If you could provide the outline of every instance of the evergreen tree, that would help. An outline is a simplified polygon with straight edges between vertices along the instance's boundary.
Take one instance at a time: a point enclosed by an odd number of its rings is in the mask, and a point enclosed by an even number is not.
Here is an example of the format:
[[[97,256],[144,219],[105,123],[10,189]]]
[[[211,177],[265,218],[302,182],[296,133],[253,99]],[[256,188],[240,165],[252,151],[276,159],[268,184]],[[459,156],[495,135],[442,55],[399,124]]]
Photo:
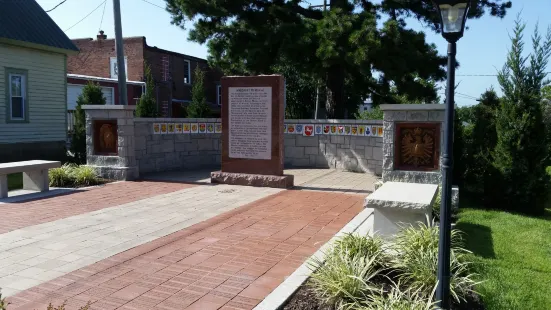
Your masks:
[[[155,82],[153,78],[149,64],[144,63],[144,67],[146,83],[146,92],[142,94],[137,104],[136,109],[136,117],[158,117],[157,106],[154,94],[155,94]]]
[[[503,69],[499,72],[498,79],[504,95],[496,123],[497,137],[494,165],[500,181],[491,186],[494,191],[492,202],[493,206],[530,214],[544,214],[549,187],[549,177],[545,172],[548,148],[542,115],[541,98],[541,91],[546,76],[545,71],[551,52],[551,26],[548,31],[543,43],[537,27],[532,37],[533,47],[533,53],[528,57],[523,56],[524,47],[523,36],[525,24],[517,17],[512,38],[512,46]]]
[[[197,66],[194,72],[194,77],[192,89],[192,101],[187,108],[187,116],[191,118],[199,118],[210,117],[211,113],[210,107],[207,105],[206,100],[204,85],[204,81],[205,75],[204,71],[198,66]]]
[[[311,7],[310,1],[302,0],[210,0],[165,0],[174,25],[189,28],[189,39],[200,44],[208,43],[210,65],[223,69],[226,74],[268,74],[280,59],[284,59],[288,64],[317,81],[323,81],[327,89],[327,113],[330,118],[343,118],[347,112],[351,115],[364,98],[371,97],[375,105],[393,102],[393,88],[410,102],[416,101],[433,102],[437,96],[435,86],[421,81],[442,81],[445,77],[446,57],[439,55],[435,45],[426,42],[425,32],[412,30],[407,23],[414,19],[434,31],[438,31],[441,19],[431,1],[363,0],[330,0],[327,12]],[[512,1],[498,0],[475,0],[469,12],[469,18],[479,18],[487,12],[493,16],[504,17]]]
[[[75,161],[78,163],[86,163],[86,121],[85,112],[82,108],[83,105],[106,105],[106,99],[103,94],[101,87],[97,83],[89,82],[84,87],[81,94],[77,97],[77,104],[75,114],[75,118],[70,149],[74,156]]]

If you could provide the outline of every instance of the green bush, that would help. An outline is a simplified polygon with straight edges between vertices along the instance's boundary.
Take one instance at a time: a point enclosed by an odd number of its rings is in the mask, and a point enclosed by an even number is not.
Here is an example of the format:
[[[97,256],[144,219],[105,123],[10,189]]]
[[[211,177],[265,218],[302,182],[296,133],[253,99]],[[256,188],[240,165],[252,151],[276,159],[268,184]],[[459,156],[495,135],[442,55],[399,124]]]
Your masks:
[[[317,297],[321,299],[324,303],[335,306],[338,309],[345,308],[350,308],[350,305],[356,305],[367,299],[367,295],[371,292],[379,289],[370,283],[372,279],[378,275],[380,271],[377,256],[369,257],[355,256],[351,257],[347,251],[334,251],[327,257],[325,262],[315,260],[311,262],[312,268],[317,270],[311,276],[310,287]]]
[[[85,85],[82,92],[77,99],[77,105],[75,113],[75,122],[74,124],[70,150],[73,154],[75,163],[85,163],[87,154],[86,151],[86,126],[85,111],[81,109],[83,105],[105,105],[106,101],[101,88],[97,83],[90,82]]]
[[[199,118],[210,117],[211,113],[210,107],[207,105],[206,100],[204,85],[205,72],[198,66],[197,66],[194,73],[194,77],[192,91],[192,101],[187,108],[187,116],[191,118]]]
[[[383,112],[380,108],[379,106],[375,106],[369,111],[359,111],[355,114],[355,118],[357,119],[368,120],[382,120],[383,118]]]
[[[4,300],[6,299],[2,297],[1,290],[0,292],[0,310],[7,310],[7,306],[10,304]]]
[[[73,182],[71,175],[71,173],[72,165],[66,164],[59,168],[54,168],[49,170],[49,185],[53,187],[65,187],[72,186]]]
[[[426,298],[430,297],[437,283],[438,257],[439,229],[437,226],[429,226],[421,223],[419,226],[408,226],[401,229],[394,241],[393,247],[395,255],[393,256],[392,268],[398,271],[398,279],[408,287]],[[477,283],[473,279],[475,275],[469,273],[470,264],[467,259],[467,256],[470,252],[462,248],[462,242],[459,230],[452,230],[451,237],[451,251],[450,268],[451,272],[450,287],[451,296],[458,302],[464,301],[466,297],[469,293],[474,292],[474,287]]]
[[[354,310],[427,310],[434,309],[435,303],[433,297],[436,287],[433,289],[433,293],[428,298],[424,297],[417,292],[410,289],[403,289],[403,286],[399,283],[393,283],[389,292],[381,288],[378,292],[374,292],[370,295],[369,295],[367,300],[353,307]]]
[[[152,75],[150,66],[148,63],[144,63],[144,73],[146,80],[146,91],[141,96],[136,106],[136,117],[158,117],[157,105],[154,94],[155,94],[155,83]]]
[[[349,258],[360,257],[378,257],[377,261],[378,267],[385,267],[390,260],[383,250],[384,241],[378,237],[368,237],[357,234],[345,234],[343,237],[336,240],[332,252],[338,255],[338,253],[345,253]]]
[[[99,184],[101,180],[100,180],[95,169],[89,166],[80,166],[73,164],[64,164],[62,167],[49,170],[49,182],[50,186],[55,187],[75,187],[95,185]]]

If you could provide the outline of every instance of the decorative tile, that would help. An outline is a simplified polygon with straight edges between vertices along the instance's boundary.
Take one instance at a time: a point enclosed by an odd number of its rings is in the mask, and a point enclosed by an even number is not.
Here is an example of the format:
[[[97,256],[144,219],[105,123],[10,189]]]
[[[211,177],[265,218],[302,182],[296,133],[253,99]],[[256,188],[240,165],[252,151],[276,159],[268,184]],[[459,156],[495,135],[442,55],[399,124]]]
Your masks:
[[[220,123],[216,123],[215,128],[215,133],[222,133],[222,124]]]
[[[154,123],[153,126],[153,133],[156,134],[160,134],[161,132],[161,124],[157,123]]]
[[[344,127],[343,125],[339,125],[338,128],[338,134],[340,135],[344,135]]]
[[[314,125],[304,125],[304,129],[303,134],[305,136],[314,136],[315,134],[314,129]]]
[[[198,133],[199,131],[199,125],[196,123],[192,123],[191,125],[191,129],[190,132],[193,133]]]
[[[182,128],[182,123],[179,123],[175,124],[175,133],[178,134],[182,133],[183,127]]]
[[[344,135],[351,135],[351,126],[349,125],[345,125],[344,128]]]
[[[191,131],[191,124],[189,123],[183,123],[183,133],[190,133]]]
[[[377,136],[377,126],[371,126],[371,134],[369,135],[373,136]]]
[[[332,135],[339,134],[338,130],[338,126],[334,125],[331,125],[330,128],[331,128],[330,132]]]
[[[198,124],[199,128],[199,133],[206,133],[206,128],[207,124],[205,123],[200,123]]]
[[[358,125],[352,125],[351,128],[351,135],[358,135]]]
[[[167,132],[167,125],[166,123],[162,123],[161,126],[161,134],[166,134]]]
[[[289,125],[285,124],[284,123],[283,132],[286,133],[287,133],[287,126]]]
[[[323,134],[323,126],[321,125],[315,125],[315,133],[316,135],[320,135]]]
[[[297,124],[295,128],[295,133],[298,134],[303,134],[304,126],[301,124]]]
[[[358,125],[358,135],[363,136],[365,135],[366,127],[364,125],[360,125],[359,127]]]
[[[383,127],[378,127],[377,136],[379,137],[383,137]]]
[[[175,132],[175,124],[173,123],[168,123],[168,134],[174,134]]]
[[[323,125],[323,134],[327,135],[331,133],[331,126],[329,125]]]
[[[287,132],[291,134],[295,134],[295,125],[293,124],[288,124],[287,127]]]
[[[207,133],[214,133],[215,131],[214,125],[216,124],[212,123],[208,123],[207,126]]]
[[[371,126],[365,126],[365,136],[371,136]]]

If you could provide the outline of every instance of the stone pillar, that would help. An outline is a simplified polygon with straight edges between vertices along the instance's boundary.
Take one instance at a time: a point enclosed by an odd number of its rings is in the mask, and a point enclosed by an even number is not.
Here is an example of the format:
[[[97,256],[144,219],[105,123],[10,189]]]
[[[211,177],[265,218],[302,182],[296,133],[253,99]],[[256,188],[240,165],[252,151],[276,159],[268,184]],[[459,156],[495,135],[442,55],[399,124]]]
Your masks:
[[[434,184],[441,184],[441,146],[443,145],[444,133],[445,105],[441,104],[393,104],[379,106],[384,113],[383,158],[383,182],[389,181]]]
[[[87,156],[87,165],[95,167],[101,177],[113,180],[130,180],[138,178],[139,172],[136,162],[135,152],[134,121],[134,114],[135,106],[109,105],[86,105],[82,107],[86,114],[86,134]]]

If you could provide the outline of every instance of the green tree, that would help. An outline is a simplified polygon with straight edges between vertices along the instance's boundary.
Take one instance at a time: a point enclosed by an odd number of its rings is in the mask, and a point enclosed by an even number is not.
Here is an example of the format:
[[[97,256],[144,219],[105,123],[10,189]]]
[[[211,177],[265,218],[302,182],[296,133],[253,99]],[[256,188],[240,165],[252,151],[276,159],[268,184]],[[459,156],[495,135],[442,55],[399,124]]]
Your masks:
[[[75,122],[74,124],[70,149],[74,156],[74,160],[78,163],[86,163],[86,121],[85,112],[82,108],[83,105],[106,105],[106,99],[103,94],[101,87],[97,83],[89,82],[84,87],[81,94],[77,97],[77,104],[75,114]]]
[[[493,187],[494,191],[493,200],[494,206],[531,214],[542,214],[545,210],[549,187],[549,177],[545,171],[548,155],[547,137],[545,135],[541,103],[541,90],[546,77],[545,69],[551,54],[551,26],[548,30],[546,37],[542,38],[537,27],[532,37],[533,47],[533,53],[526,58],[523,54],[524,50],[523,33],[526,25],[517,17],[513,34],[511,38],[512,46],[509,52],[506,63],[497,76],[504,95],[496,123],[497,135],[497,144],[495,150],[494,166],[499,176],[499,181]]]
[[[192,101],[187,108],[187,116],[191,118],[202,118],[207,117],[211,115],[211,111],[209,107],[206,102],[206,98],[205,94],[204,83],[205,74],[203,70],[198,66],[197,66],[194,72],[194,83],[192,89]]]
[[[155,83],[154,79],[152,75],[150,66],[148,63],[144,63],[144,70],[146,82],[146,92],[142,94],[137,104],[136,109],[136,117],[158,117],[157,105],[154,94],[155,94]]]
[[[326,110],[329,118],[343,118],[347,112],[353,113],[362,99],[371,97],[375,104],[392,102],[391,88],[395,88],[398,93],[406,96],[408,101],[434,101],[437,93],[433,86],[422,81],[442,81],[445,77],[446,57],[439,55],[435,45],[426,43],[424,31],[413,31],[407,23],[412,17],[433,31],[438,31],[440,23],[438,15],[431,1],[361,0],[330,0],[328,11],[324,12],[310,6],[310,2],[305,0],[231,0],[165,0],[174,25],[189,28],[189,40],[203,44],[208,43],[210,65],[220,68],[227,74],[267,74],[282,57],[290,65],[316,80],[324,82],[327,90]],[[468,18],[480,18],[487,10],[492,16],[504,17],[512,1],[492,0],[475,1]]]

